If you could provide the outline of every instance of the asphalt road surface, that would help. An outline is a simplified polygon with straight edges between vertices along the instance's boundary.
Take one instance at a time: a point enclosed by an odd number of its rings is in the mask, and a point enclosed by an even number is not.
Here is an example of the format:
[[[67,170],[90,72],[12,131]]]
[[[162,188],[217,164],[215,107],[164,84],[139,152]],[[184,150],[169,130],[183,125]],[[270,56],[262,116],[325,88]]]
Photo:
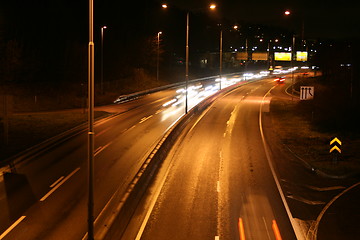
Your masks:
[[[156,199],[150,207],[149,214],[144,220],[140,229],[136,234],[138,239],[155,239],[159,240],[166,239],[274,239],[296,239],[294,231],[287,211],[273,176],[274,169],[269,165],[269,157],[264,147],[260,119],[260,111],[264,114],[269,111],[269,98],[265,96],[269,90],[275,86],[271,78],[244,86],[219,99],[198,119],[178,142],[167,159],[167,170],[164,175],[165,180],[157,186],[159,194],[152,197]],[[124,238],[132,239],[129,235]]]
[[[198,118],[194,119],[175,146],[161,168],[158,175],[122,239],[238,239],[242,240],[247,239],[300,239],[318,240],[339,239],[357,239],[360,233],[358,225],[359,213],[357,203],[360,196],[360,184],[357,177],[342,179],[331,178],[316,174],[317,170],[307,166],[282,143],[273,129],[269,107],[269,103],[274,96],[291,99],[288,93],[291,81],[287,80],[285,84],[276,84],[269,78],[241,87],[219,99]]]
[[[0,182],[0,239],[62,239],[82,239],[87,231],[87,133],[83,132],[72,138],[30,160],[16,166],[17,174],[6,174]],[[134,101],[106,108],[110,111],[123,113],[111,118],[100,121],[95,125],[95,200],[94,214],[96,218],[117,189],[124,191],[140,167],[145,157],[166,131],[184,112],[183,102],[176,106],[162,106],[178,94],[175,89],[160,92],[142,97]]]

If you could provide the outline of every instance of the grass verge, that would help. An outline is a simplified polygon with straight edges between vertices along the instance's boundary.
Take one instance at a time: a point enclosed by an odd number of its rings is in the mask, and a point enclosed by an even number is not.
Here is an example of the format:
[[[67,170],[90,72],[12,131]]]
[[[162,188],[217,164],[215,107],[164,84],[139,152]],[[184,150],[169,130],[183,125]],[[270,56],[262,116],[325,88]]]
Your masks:
[[[9,126],[8,143],[7,147],[4,143],[0,145],[0,162],[30,147],[40,143],[45,140],[68,130],[86,122],[87,122],[87,113],[80,111],[45,112],[12,115],[9,119]],[[95,118],[108,117],[109,113],[101,111],[95,111]],[[3,131],[2,127],[0,131],[1,141],[3,142]]]
[[[338,129],[324,128],[325,122],[316,120],[313,110],[311,111],[313,103],[307,102],[304,108],[304,103],[298,100],[292,101],[291,98],[284,98],[274,97],[271,102],[271,116],[275,130],[282,143],[294,153],[298,157],[310,164],[314,168],[330,176],[345,177],[360,173],[360,154],[358,148],[360,145],[360,137],[358,133],[349,131],[345,129]],[[330,153],[330,142],[334,137],[338,137],[342,142],[341,148],[342,154]],[[321,110],[316,109],[315,114],[322,115]]]

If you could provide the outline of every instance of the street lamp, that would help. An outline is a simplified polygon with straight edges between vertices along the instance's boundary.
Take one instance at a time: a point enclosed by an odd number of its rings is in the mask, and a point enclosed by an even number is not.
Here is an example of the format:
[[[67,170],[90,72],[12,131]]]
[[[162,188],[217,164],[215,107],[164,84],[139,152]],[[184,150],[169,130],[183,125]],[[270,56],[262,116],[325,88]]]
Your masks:
[[[88,220],[88,240],[94,240],[94,55],[93,22],[93,13],[94,5],[93,0],[89,0],[89,33],[88,56]]]
[[[295,47],[295,33],[293,33],[292,37],[292,41],[291,56],[291,60],[290,64],[291,62],[292,76],[292,85],[291,92],[292,90],[291,96],[292,94],[292,99],[293,101],[294,86],[295,82],[294,84],[294,63]],[[288,10],[283,13],[287,16],[289,16],[291,14],[289,10]],[[303,29],[304,25],[302,21],[302,39],[303,37]]]
[[[186,83],[185,88],[185,114],[189,113],[188,112],[188,90],[189,72],[189,17],[190,11],[187,11],[186,20],[186,44],[185,48],[186,52],[185,74],[185,79]],[[214,10],[216,9],[216,5],[214,4],[210,4],[209,7],[210,10]],[[166,9],[169,6],[166,4],[162,4],[162,8]]]
[[[189,11],[187,12],[186,23],[186,67],[185,78],[186,82],[185,91],[185,114],[189,113],[188,112],[188,89],[189,71]]]
[[[104,29],[108,28],[106,27],[108,26],[104,26],[102,27],[101,28],[101,94],[104,94],[103,81],[103,54],[104,56],[103,51],[103,43]]]
[[[162,33],[163,32],[158,32],[157,37],[157,83],[159,83],[159,59],[160,43],[160,36]]]
[[[220,47],[219,52],[220,50],[219,56],[220,54],[219,59],[219,74],[220,78],[219,87],[221,91],[222,87],[222,70],[223,54],[223,32],[221,27],[220,32],[220,44],[219,49]]]

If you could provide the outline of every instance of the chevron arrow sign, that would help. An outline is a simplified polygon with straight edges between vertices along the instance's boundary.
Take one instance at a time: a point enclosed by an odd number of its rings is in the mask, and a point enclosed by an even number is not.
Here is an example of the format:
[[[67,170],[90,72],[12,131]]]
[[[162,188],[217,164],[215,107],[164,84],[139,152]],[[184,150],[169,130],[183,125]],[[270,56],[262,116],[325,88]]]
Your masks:
[[[339,153],[341,153],[341,149],[340,148],[342,144],[342,142],[336,137],[330,141],[330,153],[331,153],[336,150]]]

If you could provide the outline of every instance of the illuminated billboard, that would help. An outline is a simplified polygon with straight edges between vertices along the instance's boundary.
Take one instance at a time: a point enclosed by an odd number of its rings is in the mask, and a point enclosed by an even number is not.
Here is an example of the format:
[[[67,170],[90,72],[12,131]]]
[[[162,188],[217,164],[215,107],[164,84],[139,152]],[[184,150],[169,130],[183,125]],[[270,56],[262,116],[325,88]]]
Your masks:
[[[256,52],[252,53],[252,60],[266,60],[264,61],[268,60],[268,53],[266,52],[257,52],[255,53]]]
[[[296,54],[296,61],[307,61],[308,55],[309,54],[305,51],[297,51]]]
[[[289,52],[275,52],[274,55],[275,61],[291,61],[291,53]]]
[[[240,61],[241,60],[248,60],[248,53],[246,52],[237,52],[236,55],[236,60]]]

